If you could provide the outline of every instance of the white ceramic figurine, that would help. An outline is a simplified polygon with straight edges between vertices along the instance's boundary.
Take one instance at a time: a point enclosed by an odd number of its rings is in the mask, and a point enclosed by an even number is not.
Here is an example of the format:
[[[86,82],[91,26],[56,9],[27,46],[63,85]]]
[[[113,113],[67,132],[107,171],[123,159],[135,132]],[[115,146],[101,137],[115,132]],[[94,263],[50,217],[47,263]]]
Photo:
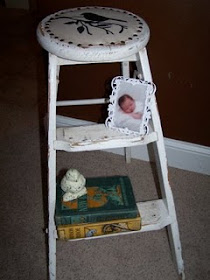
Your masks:
[[[76,199],[81,196],[85,195],[87,192],[85,185],[86,184],[86,180],[82,174],[80,174],[78,170],[74,169],[69,169],[64,176],[61,181],[61,188],[65,193],[63,196],[63,201],[70,201]]]

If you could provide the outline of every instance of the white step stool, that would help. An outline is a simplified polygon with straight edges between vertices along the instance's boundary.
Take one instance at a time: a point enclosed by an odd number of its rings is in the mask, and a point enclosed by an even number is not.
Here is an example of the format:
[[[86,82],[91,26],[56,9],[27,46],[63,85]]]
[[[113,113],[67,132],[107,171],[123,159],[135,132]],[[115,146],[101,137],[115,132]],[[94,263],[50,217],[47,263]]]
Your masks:
[[[136,139],[133,137],[126,137],[119,133],[118,139],[123,140],[118,142],[104,125],[95,125],[87,127],[89,137],[88,142],[84,144],[82,136],[78,139],[76,145],[62,135],[67,135],[72,128],[77,138],[81,135],[83,135],[84,127],[68,127],[56,129],[56,106],[71,105],[101,104],[106,103],[106,99],[91,99],[68,101],[57,101],[57,92],[60,66],[65,65],[120,62],[122,65],[122,75],[129,78],[129,62],[135,62],[137,67],[138,73],[146,81],[152,81],[151,73],[146,49],[146,45],[149,39],[149,27],[143,19],[133,13],[118,9],[103,7],[82,7],[60,11],[48,16],[42,20],[37,29],[37,34],[38,40],[44,49],[49,52],[49,83],[48,96],[49,104],[48,159],[48,181],[49,195],[48,199],[49,221],[48,233],[49,237],[49,276],[50,280],[56,280],[56,243],[57,233],[54,218],[55,213],[56,191],[56,150],[63,150],[69,152],[96,150],[115,148],[122,146],[127,148],[127,161],[131,160],[128,147],[147,144],[152,142],[156,145],[157,151],[157,162],[159,165],[162,199],[147,202],[137,203],[142,217],[142,229],[136,233],[147,231],[156,230],[167,227],[169,233],[170,243],[173,255],[177,265],[178,272],[184,280],[185,278],[180,239],[173,197],[168,178],[167,162],[161,125],[156,103],[154,95],[151,107],[151,113],[152,117],[151,122],[153,131],[144,137]],[[106,134],[106,140],[93,141],[93,136],[97,130]]]

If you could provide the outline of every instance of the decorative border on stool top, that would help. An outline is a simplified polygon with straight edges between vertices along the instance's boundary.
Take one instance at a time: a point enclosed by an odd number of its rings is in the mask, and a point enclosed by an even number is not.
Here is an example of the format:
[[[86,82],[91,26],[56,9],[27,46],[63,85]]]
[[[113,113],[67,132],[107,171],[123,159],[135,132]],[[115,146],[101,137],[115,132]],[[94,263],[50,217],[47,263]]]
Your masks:
[[[105,7],[99,7],[80,7],[72,9],[62,10],[46,17],[41,22],[37,29],[37,34],[40,44],[47,50],[59,56],[58,52],[65,58],[69,58],[68,49],[75,50],[82,48],[86,53],[97,48],[99,48],[102,52],[109,47],[110,54],[112,50],[122,47],[125,52],[123,55],[131,55],[135,53],[146,45],[149,39],[149,27],[143,19],[132,13],[124,10]],[[72,53],[73,56],[77,54]]]

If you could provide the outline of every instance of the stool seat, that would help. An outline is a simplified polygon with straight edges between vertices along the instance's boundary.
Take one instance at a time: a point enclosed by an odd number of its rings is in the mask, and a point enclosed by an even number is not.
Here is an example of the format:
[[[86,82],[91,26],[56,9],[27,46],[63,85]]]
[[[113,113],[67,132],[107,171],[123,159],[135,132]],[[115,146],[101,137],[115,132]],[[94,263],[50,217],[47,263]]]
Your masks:
[[[61,58],[75,61],[90,62],[116,61],[120,59],[128,57],[137,53],[140,49],[144,48],[149,40],[150,31],[148,26],[144,20],[138,16],[128,11],[106,7],[81,7],[77,8],[62,10],[48,16],[41,21],[37,28],[37,36],[39,42],[45,50]]]

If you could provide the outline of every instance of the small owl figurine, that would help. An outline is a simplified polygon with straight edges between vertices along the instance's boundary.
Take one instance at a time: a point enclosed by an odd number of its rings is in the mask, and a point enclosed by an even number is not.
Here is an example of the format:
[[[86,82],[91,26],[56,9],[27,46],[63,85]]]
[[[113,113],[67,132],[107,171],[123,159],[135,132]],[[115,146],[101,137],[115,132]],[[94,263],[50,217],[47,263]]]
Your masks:
[[[80,174],[78,170],[74,169],[69,169],[61,181],[61,188],[65,193],[63,196],[63,201],[70,201],[76,199],[81,196],[86,194],[87,192],[85,185],[86,184],[86,180],[82,174]]]

